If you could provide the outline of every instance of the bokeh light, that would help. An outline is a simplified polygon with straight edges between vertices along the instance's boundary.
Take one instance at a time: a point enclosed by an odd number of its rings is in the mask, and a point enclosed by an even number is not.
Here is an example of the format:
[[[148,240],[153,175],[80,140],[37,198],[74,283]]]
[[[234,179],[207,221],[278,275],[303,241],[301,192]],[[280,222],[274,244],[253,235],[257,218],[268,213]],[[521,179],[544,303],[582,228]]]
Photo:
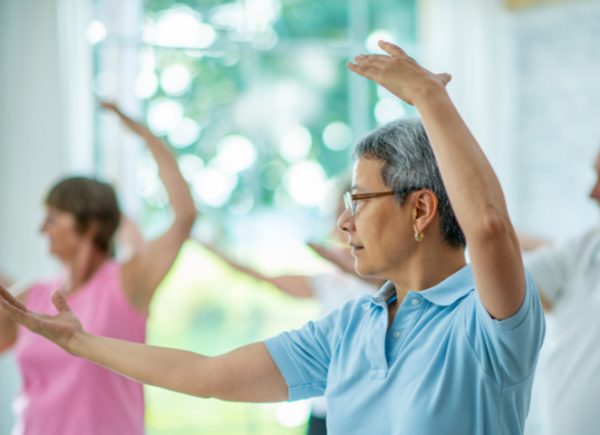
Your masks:
[[[285,188],[293,200],[300,205],[308,207],[312,207],[320,205],[327,194],[328,189],[326,184],[327,178],[324,170],[320,164],[314,161],[305,161],[293,165],[286,173],[284,179]]]
[[[304,400],[299,401],[278,403],[275,410],[275,417],[278,423],[279,423],[283,426],[292,428],[300,426],[306,423],[310,415],[310,402]]]
[[[152,97],[156,92],[158,88],[158,78],[154,71],[141,71],[136,77],[134,81],[134,93],[137,98],[142,99],[146,99]]]
[[[107,34],[106,28],[102,22],[96,20],[91,22],[86,31],[86,37],[91,44],[96,44],[105,39]]]
[[[193,183],[195,178],[200,172],[204,167],[204,163],[202,159],[196,155],[192,154],[183,154],[177,159],[180,170],[185,180],[189,183]]]
[[[236,186],[239,178],[235,175],[224,171],[219,168],[208,167],[198,173],[193,182],[192,187],[192,192],[195,199],[204,204],[214,207],[220,207],[227,203],[232,191]]]
[[[235,174],[244,170],[253,165],[256,159],[256,150],[253,144],[245,137],[237,135],[230,135],[219,141],[218,148],[218,154],[215,160],[215,164],[224,171],[230,174]]]
[[[214,42],[216,38],[216,33],[212,26],[202,22],[199,14],[187,7],[179,6],[161,13],[153,29],[153,44],[169,47],[194,48],[202,49],[210,47]]]
[[[333,122],[327,126],[323,132],[323,142],[327,148],[335,151],[339,151],[347,148],[352,143],[352,132],[350,128],[346,123],[340,122]]]
[[[169,66],[162,71],[160,81],[161,86],[165,93],[171,96],[179,96],[185,93],[189,90],[191,82],[191,75],[188,69],[184,66],[180,64],[175,64]]]
[[[174,128],[169,131],[168,138],[169,142],[175,147],[180,148],[186,147],[196,142],[200,138],[201,129],[197,122],[189,118],[183,118]]]
[[[400,101],[399,100],[385,99],[378,102],[374,110],[376,119],[379,125],[382,125],[394,120],[401,118],[405,115],[405,111]]]
[[[283,158],[289,162],[295,162],[304,159],[308,154],[311,148],[312,142],[312,137],[310,131],[305,127],[301,125],[296,125],[287,130],[280,145],[280,151]]]
[[[365,47],[369,53],[377,53],[386,54],[379,46],[379,41],[382,40],[388,42],[394,43],[394,39],[393,35],[389,32],[385,30],[376,30],[370,34],[367,38],[365,42]]]
[[[251,211],[254,205],[254,197],[251,191],[244,187],[242,187],[235,190],[231,196],[230,202],[227,208],[229,212],[235,215],[240,216],[244,215]]]
[[[183,117],[183,107],[179,102],[165,98],[160,98],[152,102],[148,111],[148,124],[153,133],[159,136],[163,136],[170,130],[176,127],[181,121]]]
[[[115,96],[114,95],[116,88],[116,79],[115,74],[109,71],[104,71],[97,74],[93,81],[93,90],[96,95],[103,98]]]

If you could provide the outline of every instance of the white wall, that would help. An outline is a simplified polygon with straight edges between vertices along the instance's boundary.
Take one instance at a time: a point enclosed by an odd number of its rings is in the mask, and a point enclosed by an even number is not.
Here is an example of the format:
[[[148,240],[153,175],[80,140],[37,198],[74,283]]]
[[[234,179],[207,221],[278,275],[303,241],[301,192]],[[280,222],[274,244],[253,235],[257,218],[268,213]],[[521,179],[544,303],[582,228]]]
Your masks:
[[[69,6],[65,0],[2,0],[0,6],[0,269],[16,280],[44,275],[54,270],[57,265],[46,255],[46,245],[37,231],[43,216],[42,199],[47,188],[60,177],[73,172],[88,172],[92,166],[91,141],[80,141],[81,137],[89,134],[91,109],[81,103],[86,97],[73,97],[78,87],[86,86],[85,75],[80,75],[79,84],[66,80],[65,71],[71,70],[79,59],[85,60],[85,46],[73,47],[66,51],[59,49],[69,37],[66,32],[70,26],[75,26],[86,12],[84,7],[87,2],[80,2],[70,21],[59,26],[57,20],[57,11]],[[13,422],[9,406],[18,382],[18,377],[10,356],[4,356],[0,361],[0,435],[7,434]],[[79,110],[73,110],[73,98],[79,98]],[[68,83],[70,94],[64,91]]]

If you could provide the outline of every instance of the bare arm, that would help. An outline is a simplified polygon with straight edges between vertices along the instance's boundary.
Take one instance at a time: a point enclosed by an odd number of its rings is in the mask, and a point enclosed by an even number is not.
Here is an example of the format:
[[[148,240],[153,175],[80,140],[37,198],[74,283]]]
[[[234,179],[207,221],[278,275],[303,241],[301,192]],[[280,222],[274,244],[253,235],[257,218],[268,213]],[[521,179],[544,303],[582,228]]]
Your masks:
[[[344,272],[352,275],[370,284],[380,287],[387,281],[375,276],[369,276],[363,277],[356,272],[355,264],[355,260],[350,251],[350,249],[344,248],[330,248],[314,243],[308,243],[308,246],[323,258],[335,265]]]
[[[521,250],[525,252],[533,250],[541,246],[549,243],[549,241],[536,238],[520,232],[516,232]]]
[[[176,159],[160,139],[153,135],[146,126],[131,119],[125,115],[113,104],[103,103],[103,107],[116,113],[130,130],[143,138],[157,163],[161,179],[168,194],[175,218],[170,228],[161,236],[157,239],[147,243],[136,256],[123,266],[123,284],[124,290],[133,305],[142,311],[147,312],[152,298],[156,289],[171,267],[177,256],[184,241],[188,239],[196,217],[196,210],[187,184],[180,172]]]
[[[505,319],[515,314],[523,303],[526,287],[524,270],[517,237],[510,220],[501,186],[490,164],[450,99],[444,87],[451,80],[448,74],[433,74],[423,68],[398,47],[382,41],[379,45],[391,56],[357,56],[357,65],[349,64],[351,70],[375,81],[406,102],[415,106],[421,115],[451,203],[457,219],[465,235],[469,249],[476,286],[483,304],[493,318]]]
[[[269,283],[291,296],[299,298],[309,298],[313,297],[313,293],[309,278],[305,276],[293,275],[273,277],[268,277],[261,273],[251,268],[238,263],[225,254],[208,245],[202,244],[205,247],[224,261],[230,266],[241,273],[248,275],[260,281],[264,281]]]
[[[90,335],[82,330],[81,325],[68,306],[62,294],[57,291],[53,293],[52,299],[59,312],[57,316],[42,315],[28,310],[5,290],[0,287],[0,307],[15,321],[56,343],[71,354],[84,358],[139,382],[164,388],[199,397],[213,397],[230,401],[263,402],[274,402],[288,399],[288,390],[286,382],[263,342],[255,343],[217,357],[208,357],[184,351],[157,347]]]

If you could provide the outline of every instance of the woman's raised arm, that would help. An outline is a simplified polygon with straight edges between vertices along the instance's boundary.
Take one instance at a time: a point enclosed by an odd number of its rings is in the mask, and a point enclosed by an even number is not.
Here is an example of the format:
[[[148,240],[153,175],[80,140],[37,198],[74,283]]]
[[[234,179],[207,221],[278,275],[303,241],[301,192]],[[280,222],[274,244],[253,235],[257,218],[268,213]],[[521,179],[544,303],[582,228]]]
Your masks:
[[[268,277],[260,272],[253,269],[247,266],[241,265],[222,252],[208,245],[198,242],[234,269],[242,273],[250,276],[260,281],[268,282],[276,287],[281,291],[297,298],[310,298],[314,296],[313,291],[307,276],[297,275],[288,275],[273,277]]]
[[[147,312],[151,300],[157,287],[171,268],[177,256],[184,241],[188,239],[196,217],[196,211],[189,187],[180,172],[176,159],[161,140],[152,134],[146,126],[133,120],[121,112],[116,105],[108,103],[102,103],[102,107],[116,113],[128,128],[142,138],[145,142],[157,163],[160,177],[166,189],[175,217],[171,227],[161,236],[155,240],[149,242],[129,261],[123,267],[123,287],[132,304],[142,311]]]
[[[380,47],[390,55],[360,55],[356,57],[356,64],[348,64],[349,69],[380,84],[405,102],[415,106],[420,114],[427,132],[453,210],[467,240],[476,286],[483,304],[493,318],[505,319],[515,314],[521,306],[524,299],[526,285],[523,265],[516,234],[510,220],[501,186],[490,164],[453,104],[444,87],[452,78],[447,74],[434,74],[423,68],[400,48],[392,44],[380,40]]]

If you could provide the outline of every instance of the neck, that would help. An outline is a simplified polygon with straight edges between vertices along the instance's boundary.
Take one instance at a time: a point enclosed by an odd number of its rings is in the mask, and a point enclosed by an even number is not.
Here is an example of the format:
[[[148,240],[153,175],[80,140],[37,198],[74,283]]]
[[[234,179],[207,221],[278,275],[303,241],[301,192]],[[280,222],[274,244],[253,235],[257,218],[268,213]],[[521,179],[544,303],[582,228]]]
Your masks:
[[[63,259],[63,263],[68,271],[68,276],[64,291],[66,293],[71,293],[77,290],[89,280],[108,258],[107,254],[94,248],[84,250],[71,258],[67,259]]]
[[[401,269],[394,271],[388,279],[395,285],[398,301],[401,302],[410,290],[417,292],[431,288],[440,283],[464,267],[466,263],[464,252],[462,248],[453,248],[448,246],[444,243],[431,243],[420,245],[410,258]]]

